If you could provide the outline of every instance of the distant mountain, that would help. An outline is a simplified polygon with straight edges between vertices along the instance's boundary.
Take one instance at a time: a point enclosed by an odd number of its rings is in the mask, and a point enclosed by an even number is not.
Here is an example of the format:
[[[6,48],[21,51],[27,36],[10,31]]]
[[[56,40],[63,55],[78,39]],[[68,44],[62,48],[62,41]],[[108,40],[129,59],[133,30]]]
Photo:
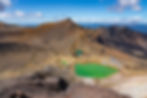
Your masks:
[[[114,25],[120,26],[127,27],[138,32],[140,32],[146,34],[147,34],[147,24],[110,24],[96,23],[80,23],[78,24],[85,28],[94,29],[96,29],[102,27],[110,27]]]
[[[130,27],[130,28],[139,32],[141,32],[145,34],[147,34],[147,24],[133,24],[135,25],[131,25],[127,26]]]

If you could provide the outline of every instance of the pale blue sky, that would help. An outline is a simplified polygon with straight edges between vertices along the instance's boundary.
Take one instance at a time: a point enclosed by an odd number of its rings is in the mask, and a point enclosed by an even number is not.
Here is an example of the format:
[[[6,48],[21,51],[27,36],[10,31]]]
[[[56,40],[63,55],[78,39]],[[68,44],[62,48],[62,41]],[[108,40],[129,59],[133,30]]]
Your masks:
[[[136,22],[147,23],[147,17],[146,19],[147,13],[147,0],[0,0],[0,7],[2,4],[4,8],[1,10],[0,15],[0,20],[6,22],[11,23],[26,24],[30,24],[46,22],[51,21],[56,21],[67,18],[70,18],[77,22],[91,22],[110,23],[127,23]]]

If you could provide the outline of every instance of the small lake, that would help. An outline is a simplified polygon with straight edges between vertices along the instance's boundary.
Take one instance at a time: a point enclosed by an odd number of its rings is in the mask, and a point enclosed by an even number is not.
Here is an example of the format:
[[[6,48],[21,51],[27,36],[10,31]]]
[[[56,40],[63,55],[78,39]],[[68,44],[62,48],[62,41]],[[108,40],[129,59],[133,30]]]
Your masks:
[[[118,69],[117,69],[113,67],[108,66],[100,64],[91,63],[87,63],[85,64],[76,64],[75,67],[75,72],[78,76],[83,77],[90,78],[94,78],[101,79],[106,78],[118,72]]]

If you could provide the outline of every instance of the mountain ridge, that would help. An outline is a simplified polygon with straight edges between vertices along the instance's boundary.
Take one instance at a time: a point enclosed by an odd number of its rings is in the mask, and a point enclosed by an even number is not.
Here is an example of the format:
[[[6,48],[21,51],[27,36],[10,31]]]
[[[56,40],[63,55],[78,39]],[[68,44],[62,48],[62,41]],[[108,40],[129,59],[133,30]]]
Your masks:
[[[11,71],[16,70],[13,68],[24,70],[24,66],[30,68],[30,63],[33,69],[32,70],[39,67],[40,66],[44,66],[49,64],[53,62],[52,60],[55,60],[61,56],[66,57],[68,57],[68,59],[77,59],[76,54],[75,54],[77,50],[83,51],[83,53],[81,57],[81,59],[89,60],[89,61],[93,59],[99,61],[99,62],[103,62],[103,60],[110,59],[108,60],[112,61],[112,66],[115,62],[111,59],[115,59],[114,58],[119,62],[125,67],[132,69],[145,69],[146,67],[147,61],[146,63],[147,55],[147,41],[146,36],[143,35],[133,31],[129,29],[116,27],[95,29],[86,29],[80,26],[68,19],[69,20],[65,20],[55,23],[48,23],[35,27],[31,27],[15,28],[13,31],[8,29],[4,32],[0,30],[0,70],[13,70]],[[54,61],[55,64],[60,62],[58,61]],[[27,70],[23,71],[26,72]]]

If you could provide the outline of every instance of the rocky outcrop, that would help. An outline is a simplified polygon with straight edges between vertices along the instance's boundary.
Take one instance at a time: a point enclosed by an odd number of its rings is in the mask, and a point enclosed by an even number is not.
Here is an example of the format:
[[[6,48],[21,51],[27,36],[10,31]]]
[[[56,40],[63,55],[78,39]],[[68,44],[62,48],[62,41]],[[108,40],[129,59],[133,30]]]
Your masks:
[[[147,58],[147,36],[140,33],[138,33],[126,27],[123,27],[114,26],[107,28],[103,28],[102,30],[98,30],[99,34],[100,33],[96,38],[95,36],[95,40],[99,43],[108,47],[112,47],[116,49],[118,49],[124,52],[137,57],[143,58]]]
[[[106,88],[91,86],[83,85],[81,84],[68,82],[65,78],[57,76],[54,73],[50,72],[51,70],[46,71],[38,72],[32,75],[19,78],[11,80],[0,81],[1,85],[0,86],[0,98],[92,98],[90,97],[97,98],[129,98],[129,97],[122,95],[118,94],[115,92]]]

